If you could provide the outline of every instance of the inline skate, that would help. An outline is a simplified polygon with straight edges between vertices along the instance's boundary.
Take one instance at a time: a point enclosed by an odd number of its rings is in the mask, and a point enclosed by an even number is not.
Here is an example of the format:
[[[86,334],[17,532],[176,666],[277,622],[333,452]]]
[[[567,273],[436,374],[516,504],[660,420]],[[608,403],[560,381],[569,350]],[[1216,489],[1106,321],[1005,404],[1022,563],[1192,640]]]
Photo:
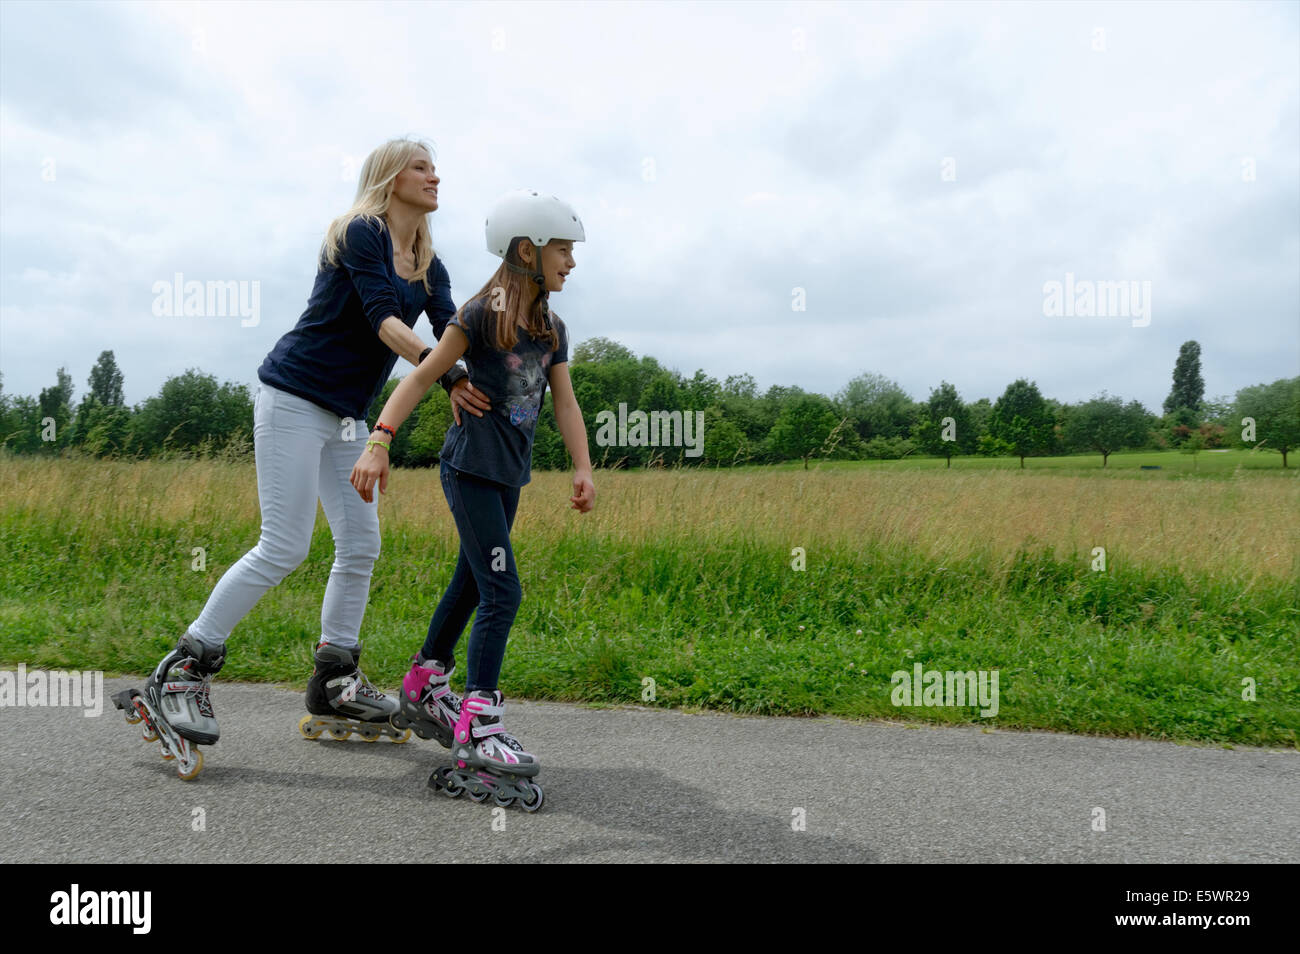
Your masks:
[[[399,712],[391,718],[392,726],[401,729],[412,729],[421,739],[434,739],[445,748],[451,748],[455,726],[461,715],[461,698],[449,688],[449,681],[455,667],[454,661],[425,660],[417,654],[410,670],[403,681]]]
[[[366,742],[375,742],[382,736],[388,736],[396,743],[406,742],[410,736],[410,730],[400,730],[389,724],[390,717],[398,711],[397,701],[373,687],[359,669],[360,647],[349,649],[322,642],[316,648],[314,655],[315,667],[306,691],[306,706],[309,714],[299,721],[299,731],[306,738],[316,740],[326,731],[333,739],[344,740],[354,731]]]
[[[176,760],[178,776],[185,781],[195,778],[203,768],[203,755],[197,746],[215,743],[219,738],[219,729],[210,700],[210,679],[221,669],[225,659],[225,646],[207,647],[187,632],[178,641],[177,646],[163,658],[148,681],[143,692],[135,689],[122,690],[112,698],[117,709],[123,710],[128,724],[143,723],[142,738],[147,742],[159,741],[163,760]]]
[[[454,767],[440,767],[433,772],[427,784],[436,791],[443,791],[452,798],[467,791],[474,802],[483,802],[490,798],[499,806],[508,807],[518,801],[523,810],[530,813],[539,810],[543,801],[543,789],[530,779],[541,769],[536,757],[524,751],[522,745],[503,728],[504,697],[499,690],[474,690],[462,701],[460,715],[455,726],[452,750],[456,762]]]

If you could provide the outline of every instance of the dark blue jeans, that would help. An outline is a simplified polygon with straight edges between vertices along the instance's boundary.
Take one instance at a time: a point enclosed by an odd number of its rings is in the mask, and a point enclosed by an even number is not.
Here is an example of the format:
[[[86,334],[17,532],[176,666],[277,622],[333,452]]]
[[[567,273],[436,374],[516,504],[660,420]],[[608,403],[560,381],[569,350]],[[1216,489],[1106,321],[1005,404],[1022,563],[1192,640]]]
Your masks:
[[[509,632],[521,602],[522,592],[509,536],[518,505],[520,490],[458,471],[442,460],[439,477],[460,535],[460,550],[453,576],[432,618],[422,653],[425,658],[450,661],[471,614],[477,610],[467,652],[467,691],[496,689]]]

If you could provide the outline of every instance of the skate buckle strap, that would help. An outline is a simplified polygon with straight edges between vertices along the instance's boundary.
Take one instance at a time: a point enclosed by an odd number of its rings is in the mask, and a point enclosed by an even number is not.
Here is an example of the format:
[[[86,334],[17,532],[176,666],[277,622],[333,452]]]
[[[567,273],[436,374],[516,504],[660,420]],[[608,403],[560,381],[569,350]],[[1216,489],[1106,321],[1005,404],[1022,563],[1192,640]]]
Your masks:
[[[441,672],[434,670],[429,670],[426,684],[430,688],[432,698],[436,700],[440,699],[451,691],[449,687],[449,673]]]
[[[481,699],[472,697],[464,700],[464,703],[475,716],[498,717],[503,715],[505,706],[493,705]]]
[[[505,733],[504,727],[502,723],[499,722],[487,725],[473,725],[472,732],[475,738],[484,738],[493,735]]]

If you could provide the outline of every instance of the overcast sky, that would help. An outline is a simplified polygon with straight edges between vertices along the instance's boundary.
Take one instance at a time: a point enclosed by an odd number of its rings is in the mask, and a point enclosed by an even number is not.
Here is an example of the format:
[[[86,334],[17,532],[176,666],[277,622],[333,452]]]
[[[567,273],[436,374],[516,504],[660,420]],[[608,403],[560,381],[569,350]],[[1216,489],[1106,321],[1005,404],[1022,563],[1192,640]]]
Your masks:
[[[325,226],[352,203],[361,159],[388,137],[412,135],[433,141],[442,185],[432,230],[459,305],[489,277],[497,261],[484,249],[484,211],[496,195],[524,185],[561,195],[578,209],[588,231],[566,290],[551,300],[576,340],[605,335],[684,373],[737,374],[832,395],[862,372],[885,373],[919,400],[946,378],[966,399],[997,398],[1015,377],[1035,379],[1044,395],[1073,403],[1105,390],[1159,411],[1181,342],[1200,341],[1207,398],[1300,372],[1300,3],[936,4],[465,4],[303,3],[63,4],[0,3],[0,371],[6,393],[35,395],[66,366],[81,398],[96,355],[114,350],[133,404],[190,366],[252,386],[261,360],[304,310]],[[155,315],[155,284],[183,280],[258,283],[257,318]],[[1131,282],[1141,294],[1112,316],[1047,315],[1047,283]]]

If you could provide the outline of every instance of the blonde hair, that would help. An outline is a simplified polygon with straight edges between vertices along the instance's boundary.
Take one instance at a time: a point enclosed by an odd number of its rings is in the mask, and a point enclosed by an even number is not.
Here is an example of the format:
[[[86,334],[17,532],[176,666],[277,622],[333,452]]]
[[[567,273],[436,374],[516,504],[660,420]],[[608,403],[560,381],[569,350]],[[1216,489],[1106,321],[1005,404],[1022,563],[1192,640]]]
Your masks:
[[[480,290],[461,307],[462,314],[474,301],[483,301],[485,321],[492,320],[492,325],[485,325],[485,333],[499,350],[511,351],[518,342],[519,319],[524,317],[526,329],[533,338],[546,341],[552,353],[558,348],[559,337],[553,326],[548,331],[543,316],[544,300],[540,291],[530,305],[525,305],[527,288],[534,283],[531,275],[518,273],[507,267],[507,263],[532,271],[520,258],[517,252],[519,241],[530,241],[523,237],[515,237],[510,240],[503,263]],[[538,262],[542,249],[533,244]],[[495,306],[499,304],[503,307],[499,311]]]
[[[330,266],[337,266],[349,226],[356,218],[363,218],[388,227],[386,216],[391,200],[395,178],[404,170],[417,150],[424,150],[433,156],[433,149],[421,139],[394,139],[383,144],[368,155],[361,168],[356,195],[352,206],[348,211],[331,222],[322,245],[321,256]],[[432,291],[427,271],[435,256],[426,214],[418,220],[415,241],[415,271],[428,293]]]

